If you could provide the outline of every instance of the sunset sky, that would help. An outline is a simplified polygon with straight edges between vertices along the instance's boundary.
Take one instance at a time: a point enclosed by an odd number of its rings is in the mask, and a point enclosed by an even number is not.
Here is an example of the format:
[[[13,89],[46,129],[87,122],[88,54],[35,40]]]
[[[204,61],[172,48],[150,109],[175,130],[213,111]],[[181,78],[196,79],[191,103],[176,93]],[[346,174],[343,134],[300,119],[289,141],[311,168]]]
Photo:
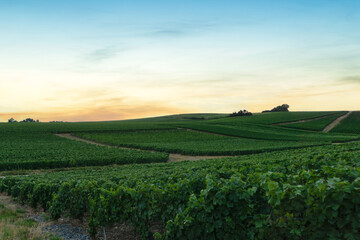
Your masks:
[[[231,112],[241,109],[257,112],[285,103],[289,104],[292,111],[330,110],[360,110],[360,0],[257,0],[253,1],[231,0],[169,0],[165,1],[73,0],[0,0],[0,121],[6,121],[11,117],[20,120],[30,117],[45,121],[54,120],[77,121],[112,120],[180,113],[201,112]]]

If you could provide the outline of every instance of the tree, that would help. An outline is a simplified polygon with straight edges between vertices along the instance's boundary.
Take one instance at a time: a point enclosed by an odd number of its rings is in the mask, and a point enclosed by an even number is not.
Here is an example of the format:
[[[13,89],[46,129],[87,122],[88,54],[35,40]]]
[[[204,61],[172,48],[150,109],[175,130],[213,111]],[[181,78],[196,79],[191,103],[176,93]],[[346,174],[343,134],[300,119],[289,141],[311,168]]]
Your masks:
[[[11,118],[7,121],[10,123],[13,123],[18,121],[13,118]]]
[[[247,111],[248,110],[243,109],[245,110],[241,110],[237,112],[233,112],[233,113],[229,115],[230,117],[245,116],[252,116],[252,113]]]
[[[34,119],[30,118],[25,118],[27,119],[20,121],[22,122],[38,122],[38,120],[36,121]]]
[[[283,104],[281,105],[276,107],[271,110],[264,110],[263,113],[266,112],[289,112],[288,107],[289,109],[289,105],[287,104]]]

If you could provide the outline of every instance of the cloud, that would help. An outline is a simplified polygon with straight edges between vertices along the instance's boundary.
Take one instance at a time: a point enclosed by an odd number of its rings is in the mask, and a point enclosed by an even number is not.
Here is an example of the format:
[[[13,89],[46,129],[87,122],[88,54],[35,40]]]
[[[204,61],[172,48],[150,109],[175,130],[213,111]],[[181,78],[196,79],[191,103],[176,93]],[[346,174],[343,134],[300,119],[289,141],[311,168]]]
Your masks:
[[[137,118],[148,117],[171,114],[186,112],[190,112],[186,108],[176,107],[160,102],[153,101],[141,102],[124,98],[107,98],[99,102],[96,100],[73,106],[62,107],[60,106],[45,110],[24,112],[6,112],[0,113],[0,121],[6,121],[12,117],[18,120],[22,120],[28,117],[38,119],[43,122],[56,120],[61,121],[77,122],[78,121],[96,121],[119,120]]]
[[[304,86],[297,87],[293,87],[288,89],[284,93],[283,91],[277,92],[278,96],[292,98],[303,98],[310,97],[329,96],[333,96],[341,94],[344,94],[350,90],[347,88],[339,88],[339,84],[337,84],[318,83],[320,84],[312,84]]]
[[[211,31],[211,30],[215,29],[216,25],[211,23],[200,23],[196,24],[183,22],[175,22],[177,23],[162,24],[162,26],[149,26],[148,29],[149,30],[147,34],[146,35],[154,37],[174,37],[185,36],[191,34],[207,31]]]
[[[254,81],[255,78],[260,77],[260,75],[252,74],[241,74],[237,73],[236,75],[232,76],[228,74],[223,74],[223,72],[221,77],[210,78],[197,80],[191,80],[187,81],[187,84],[200,85],[198,86],[204,85],[202,86],[215,85],[225,85],[234,84],[238,86],[239,85],[249,85],[249,80]]]
[[[165,29],[163,30],[154,31],[150,34],[154,35],[163,36],[179,36],[185,34],[186,32],[179,30]]]
[[[99,49],[95,50],[92,52],[86,55],[85,56],[86,60],[93,62],[98,62],[112,58],[116,57],[119,50],[115,47],[113,46],[109,46]]]
[[[102,105],[96,106],[82,107],[70,111],[58,112],[47,114],[46,118],[39,118],[42,119],[62,119],[68,121],[98,121],[117,120],[146,117],[166,114],[170,112],[173,113],[181,112],[181,110],[164,105],[154,104],[126,104],[118,101],[118,105]],[[112,101],[113,104],[116,104],[116,101]]]
[[[109,95],[110,96],[114,96],[116,93],[116,91],[113,91],[113,89],[105,87],[101,87],[87,86],[87,88],[81,89],[74,89],[60,90],[56,92],[57,99],[65,98],[69,101],[76,102],[87,100],[98,101],[102,99],[107,99]]]
[[[344,77],[339,79],[340,82],[353,83],[355,83],[360,84],[360,75],[353,75],[355,76],[350,76]]]

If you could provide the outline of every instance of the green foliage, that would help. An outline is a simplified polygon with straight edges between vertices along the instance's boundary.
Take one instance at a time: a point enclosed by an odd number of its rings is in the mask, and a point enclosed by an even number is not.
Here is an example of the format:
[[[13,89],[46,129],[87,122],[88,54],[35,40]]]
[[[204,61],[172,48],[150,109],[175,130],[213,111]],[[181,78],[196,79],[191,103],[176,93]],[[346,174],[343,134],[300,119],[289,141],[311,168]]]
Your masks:
[[[342,121],[341,121],[339,125],[332,129],[331,132],[338,133],[343,133],[360,134],[360,111],[359,111],[351,113],[347,118],[346,118]]]
[[[239,110],[238,112],[234,112],[228,116],[231,117],[246,116],[252,116],[253,114],[244,109],[245,110]]]
[[[144,149],[193,155],[233,155],[246,154],[324,144],[334,141],[340,142],[355,139],[357,137],[337,134],[326,134],[266,125],[245,123],[241,120],[228,120],[229,118],[210,120],[190,120],[195,117],[201,117],[208,118],[219,117],[223,115],[201,114],[193,114],[189,115],[178,115],[147,119],[107,122],[61,123],[34,123],[0,124],[0,133],[3,140],[0,143],[0,171],[5,170],[38,169],[118,164],[163,162],[168,159],[167,153],[154,153],[102,147],[63,139],[53,135],[53,133],[64,132],[70,132],[116,145],[140,148]],[[281,113],[274,113],[249,117],[254,122],[261,122],[265,123],[277,121],[280,119],[300,118],[324,114],[327,112],[310,113]],[[233,138],[221,136],[211,136],[210,134],[194,133],[176,130],[179,127],[195,129],[237,137]],[[218,121],[222,122],[229,125],[220,125]],[[249,138],[258,139],[256,142]],[[258,141],[259,140],[272,140],[270,141]]]
[[[341,116],[347,113],[348,112],[338,112],[338,113],[327,116],[323,118],[317,119],[310,121],[306,122],[289,124],[283,125],[285,127],[295,128],[302,129],[317,131],[321,131],[328,125]]]
[[[243,123],[269,124],[267,125],[278,123],[283,123],[287,122],[303,120],[333,114],[336,112],[270,112],[268,113],[254,114],[254,115],[247,118],[242,118],[238,117],[236,118],[225,118],[213,120],[209,120],[208,122],[228,125],[239,125]]]
[[[24,128],[28,131],[23,132],[22,123],[17,123],[21,128],[3,128],[0,130],[6,130],[1,133],[2,138],[6,139],[6,141],[0,141],[0,170],[33,169],[58,168],[63,167],[92,166],[101,165],[139,163],[164,162],[168,160],[168,155],[164,153],[154,153],[143,151],[138,151],[97,146],[61,138],[46,132],[38,132],[36,127],[33,131],[29,128]]]
[[[185,128],[214,133],[237,137],[240,137],[254,139],[270,140],[291,141],[319,142],[331,142],[333,141],[340,142],[352,140],[358,138],[354,136],[350,136],[343,134],[333,134],[312,132],[304,130],[287,128],[282,127],[278,126],[270,126],[255,124],[243,123],[239,125],[222,125],[218,124],[198,123],[194,123],[180,123],[177,125]]]
[[[193,113],[191,114],[179,114],[167,116],[156,118],[159,119],[164,119],[168,120],[173,119],[179,119],[196,120],[201,120],[212,119],[216,119],[228,117],[228,114],[223,114],[205,113]]]
[[[24,176],[7,177],[0,180],[0,191],[4,191],[24,202],[35,206],[40,205],[45,209],[49,208],[52,217],[57,218],[63,215],[80,218],[86,213],[90,213],[89,225],[92,233],[103,226],[110,226],[115,223],[130,223],[145,240],[153,234],[150,230],[152,222],[163,222],[166,226],[165,235],[156,234],[156,239],[359,239],[360,195],[360,144],[353,144],[334,145],[245,156],[228,159],[166,164],[146,164],[112,167],[90,168],[79,170]]]
[[[288,109],[290,106],[287,104],[283,104],[278,106],[270,110],[265,110],[261,113],[272,112],[286,112],[290,111]]]
[[[353,135],[320,133],[268,125],[277,122],[291,121],[332,114],[334,112],[311,112],[307,113],[269,113],[240,118],[207,119],[219,116],[186,115],[114,122],[82,123],[33,123],[0,124],[0,170],[11,169],[32,169],[132,163],[153,163],[103,167],[96,167],[26,176],[7,176],[0,179],[0,192],[6,192],[25,204],[47,210],[51,218],[56,219],[65,216],[81,219],[85,216],[90,216],[89,226],[91,234],[95,234],[98,229],[118,223],[130,223],[143,238],[168,239],[339,239],[360,239],[359,227],[360,171],[360,145],[355,143],[270,152],[275,150],[324,144],[328,144],[332,141],[345,141],[358,138]],[[224,155],[264,152],[260,154],[224,159],[164,164],[155,162],[165,162],[168,157],[168,153],[155,153],[97,146],[60,138],[52,134],[59,132],[71,132],[80,136],[116,145],[161,151],[191,154]],[[151,233],[151,223],[161,223],[164,227],[162,233]],[[223,134],[228,136],[222,136],[177,129],[178,127]],[[353,114],[349,125],[355,123]]]
[[[35,123],[18,123],[16,124],[0,123],[0,134],[6,134],[6,136],[10,135],[11,133],[16,134],[20,133],[23,135],[27,135],[36,133],[40,134],[49,133],[68,133],[72,132],[93,131],[101,132],[108,131],[129,131],[140,130],[163,129],[172,129],[176,127],[162,123],[168,120],[161,120],[160,122],[143,119],[138,120],[111,121],[107,122],[60,122],[42,123],[42,122],[34,124]]]
[[[152,131],[123,132],[103,133],[77,133],[76,135],[84,138],[112,145],[127,147],[131,147],[143,149],[185,154],[190,155],[236,155],[256,153],[274,150],[295,148],[307,146],[326,144],[326,142],[297,142],[281,141],[259,140],[224,136],[185,130],[163,130],[161,131],[156,130]]]

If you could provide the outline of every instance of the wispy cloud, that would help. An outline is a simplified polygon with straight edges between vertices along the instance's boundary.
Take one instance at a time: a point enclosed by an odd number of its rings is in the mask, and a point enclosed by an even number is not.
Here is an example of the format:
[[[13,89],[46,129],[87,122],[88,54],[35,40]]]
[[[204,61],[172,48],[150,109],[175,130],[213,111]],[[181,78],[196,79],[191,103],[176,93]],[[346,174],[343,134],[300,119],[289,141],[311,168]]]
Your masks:
[[[353,75],[355,76],[350,76],[344,77],[339,79],[340,82],[347,83],[353,83],[360,84],[360,75]]]
[[[98,62],[112,58],[116,57],[119,50],[114,46],[108,46],[103,48],[97,49],[88,54],[85,55],[85,59],[92,62]]]
[[[186,36],[192,34],[215,30],[214,29],[218,26],[216,24],[212,23],[201,23],[193,24],[195,23],[178,22],[174,22],[176,23],[171,23],[161,24],[156,26],[152,25],[147,27],[146,34],[147,35],[151,37],[173,37]]]
[[[180,113],[183,112],[189,112],[183,108],[179,108],[157,102],[144,102],[128,103],[123,99],[109,99],[98,103],[90,104],[86,106],[58,107],[50,110],[34,112],[12,112],[0,113],[0,121],[6,121],[12,117],[18,120],[21,120],[29,117],[43,121],[61,120],[64,121],[95,121],[118,120],[134,118],[148,117],[160,115]]]
[[[162,30],[158,30],[151,32],[152,35],[163,36],[179,36],[184,34],[187,32],[180,30],[168,29],[164,29]]]
[[[335,96],[343,94],[349,91],[349,87],[345,87],[343,88],[338,85],[340,84],[323,83],[319,83],[317,84],[311,84],[302,86],[294,87],[289,88],[285,93],[281,91],[277,93],[279,97],[298,98],[314,97],[321,96]]]

